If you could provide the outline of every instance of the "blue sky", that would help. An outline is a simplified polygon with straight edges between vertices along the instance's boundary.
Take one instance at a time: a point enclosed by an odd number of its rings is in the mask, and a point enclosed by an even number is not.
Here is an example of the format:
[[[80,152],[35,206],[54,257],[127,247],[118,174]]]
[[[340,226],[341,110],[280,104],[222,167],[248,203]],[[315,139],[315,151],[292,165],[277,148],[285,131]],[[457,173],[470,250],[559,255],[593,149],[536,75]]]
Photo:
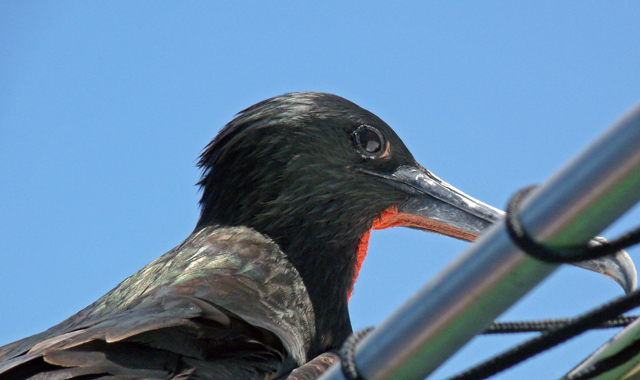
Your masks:
[[[502,209],[516,189],[545,179],[600,134],[640,98],[640,6],[633,2],[426,2],[298,2],[36,2],[5,1],[0,4],[0,306],[0,345],[44,330],[86,306],[153,259],[180,243],[192,231],[198,215],[195,161],[201,150],[236,112],[260,100],[290,91],[313,90],[339,94],[374,112],[394,128],[422,165],[468,194]],[[351,301],[352,321],[355,329],[378,324],[469,244],[404,228],[373,232],[369,252]],[[562,268],[502,317],[506,319],[570,317],[623,293],[612,280],[577,268]],[[614,334],[610,331],[593,333],[500,375],[498,379],[556,379]],[[444,378],[528,336],[514,337],[479,337],[443,366],[432,378]],[[603,234],[611,238],[639,223],[640,211],[636,209]],[[632,248],[630,255],[640,263],[640,251]]]

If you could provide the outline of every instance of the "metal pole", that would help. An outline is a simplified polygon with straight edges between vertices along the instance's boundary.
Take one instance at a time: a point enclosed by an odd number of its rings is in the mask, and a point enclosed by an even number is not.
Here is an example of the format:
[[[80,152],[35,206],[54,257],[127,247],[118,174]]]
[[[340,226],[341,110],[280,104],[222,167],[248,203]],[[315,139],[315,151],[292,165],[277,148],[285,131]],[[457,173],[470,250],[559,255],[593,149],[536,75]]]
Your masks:
[[[401,307],[360,343],[356,350],[355,362],[360,372],[367,380],[410,379],[424,379],[472,338],[484,330],[501,314],[558,267],[540,262],[521,253],[509,239],[503,222],[499,222],[480,239]],[[640,200],[640,106],[639,104],[594,143],[524,200],[520,212],[522,222],[526,230],[537,239],[552,246],[584,244],[604,229]],[[326,380],[344,379],[339,367],[335,365],[320,378]]]

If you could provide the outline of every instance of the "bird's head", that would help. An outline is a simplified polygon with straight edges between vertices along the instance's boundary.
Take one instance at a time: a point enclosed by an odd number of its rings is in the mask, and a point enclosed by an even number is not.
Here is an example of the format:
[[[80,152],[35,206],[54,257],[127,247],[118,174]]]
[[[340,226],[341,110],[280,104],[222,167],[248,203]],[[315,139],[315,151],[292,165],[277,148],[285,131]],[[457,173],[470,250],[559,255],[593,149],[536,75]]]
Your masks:
[[[470,197],[444,182],[417,163],[402,141],[386,123],[370,112],[338,96],[323,93],[303,92],[274,97],[247,108],[228,124],[206,148],[199,163],[203,171],[202,181],[201,216],[196,229],[211,225],[244,225],[252,228],[274,240],[302,275],[317,312],[345,313],[348,299],[365,254],[371,229],[403,226],[425,230],[469,241],[473,240],[502,216],[500,211]]]
[[[396,133],[377,116],[338,96],[321,93],[306,92],[288,94],[263,101],[243,111],[221,131],[207,147],[201,158],[200,165],[203,169],[200,227],[212,224],[249,226],[275,240],[297,266],[313,265],[324,256],[332,263],[339,259],[359,266],[365,251],[358,246],[371,229],[401,226],[419,228],[466,240],[472,240],[499,217],[498,211],[465,195],[440,180],[418,164]]]

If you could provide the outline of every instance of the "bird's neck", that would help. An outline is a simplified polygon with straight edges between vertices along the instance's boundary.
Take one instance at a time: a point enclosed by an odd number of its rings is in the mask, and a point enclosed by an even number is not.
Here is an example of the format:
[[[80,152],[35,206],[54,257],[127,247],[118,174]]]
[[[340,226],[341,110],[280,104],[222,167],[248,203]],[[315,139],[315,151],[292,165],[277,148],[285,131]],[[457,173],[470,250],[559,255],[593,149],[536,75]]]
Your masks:
[[[352,290],[357,260],[358,237],[336,239],[341,234],[336,230],[333,236],[314,236],[313,231],[299,231],[301,236],[308,237],[304,239],[293,236],[289,239],[284,237],[274,238],[302,277],[313,305],[316,318],[317,341],[318,349],[322,351],[339,346],[352,331],[348,310],[348,302],[350,291]]]
[[[336,348],[352,331],[348,310],[348,299],[353,286],[358,260],[358,251],[362,238],[371,228],[371,222],[389,206],[372,202],[378,190],[374,187],[368,188],[357,176],[347,177],[351,182],[345,182],[345,174],[337,170],[328,170],[309,163],[295,168],[295,175],[262,169],[261,173],[269,173],[269,180],[251,181],[252,175],[244,176],[242,184],[225,183],[224,170],[211,170],[203,193],[201,218],[196,229],[215,224],[226,226],[247,226],[272,239],[286,255],[301,276],[314,307],[319,349]],[[292,168],[300,160],[294,160],[283,167]]]

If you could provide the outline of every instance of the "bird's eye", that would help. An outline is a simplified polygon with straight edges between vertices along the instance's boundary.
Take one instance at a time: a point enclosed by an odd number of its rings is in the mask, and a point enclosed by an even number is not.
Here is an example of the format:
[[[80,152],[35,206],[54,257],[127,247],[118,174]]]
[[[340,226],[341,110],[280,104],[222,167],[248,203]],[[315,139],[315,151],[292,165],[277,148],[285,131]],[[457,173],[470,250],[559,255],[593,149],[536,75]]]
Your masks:
[[[366,125],[361,125],[355,132],[355,137],[356,143],[361,152],[370,157],[374,157],[381,153],[383,148],[384,142],[384,138],[382,134],[376,129],[370,126]]]

